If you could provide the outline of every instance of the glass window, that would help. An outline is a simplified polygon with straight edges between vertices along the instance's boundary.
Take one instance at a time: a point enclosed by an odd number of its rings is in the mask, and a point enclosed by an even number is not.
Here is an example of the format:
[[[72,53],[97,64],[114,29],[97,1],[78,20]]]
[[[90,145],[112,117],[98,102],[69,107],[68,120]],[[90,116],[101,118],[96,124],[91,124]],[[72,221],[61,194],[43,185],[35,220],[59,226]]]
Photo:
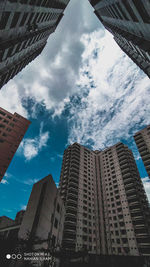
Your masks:
[[[150,23],[150,16],[145,8],[145,7],[141,0],[132,0],[135,6],[142,18],[142,20],[146,23]]]
[[[135,14],[134,13],[133,9],[132,8],[130,5],[130,3],[128,1],[124,0],[122,3],[125,7],[127,11],[131,17],[134,22],[138,22],[138,20]]]
[[[19,12],[15,12],[15,14],[14,14],[10,28],[14,28],[16,26],[19,19],[21,13]]]

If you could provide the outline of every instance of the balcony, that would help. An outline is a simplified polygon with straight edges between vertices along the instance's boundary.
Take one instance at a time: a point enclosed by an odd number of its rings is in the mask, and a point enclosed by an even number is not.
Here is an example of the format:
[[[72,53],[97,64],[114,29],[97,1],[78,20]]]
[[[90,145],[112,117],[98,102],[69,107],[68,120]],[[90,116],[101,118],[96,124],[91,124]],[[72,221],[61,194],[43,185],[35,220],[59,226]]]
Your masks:
[[[146,233],[145,225],[143,224],[139,224],[141,225],[136,225],[134,226],[136,230],[137,228],[140,232],[140,229],[142,233]]]
[[[69,181],[71,181],[77,184],[78,184],[78,179],[79,181],[78,176],[75,176],[71,175]]]
[[[125,180],[123,176],[124,184],[125,186],[132,182],[133,182],[133,177],[129,176],[131,177],[126,177]]]
[[[70,169],[70,176],[71,176],[78,179],[79,175],[79,171],[72,169]]]
[[[68,189],[69,191],[72,190],[74,192],[78,192],[78,187],[73,185],[69,183]]]
[[[130,208],[131,212],[140,211],[141,210],[140,207],[139,202],[138,205],[132,205]]]
[[[137,198],[136,191],[135,190],[132,192],[126,192],[126,195],[128,199]]]
[[[144,237],[146,238],[142,237],[138,237],[137,240],[138,243],[145,245],[150,245],[150,237]]]
[[[66,231],[71,230],[72,231],[76,231],[76,226],[71,224],[69,225],[68,223],[67,227],[65,223],[64,230]]]
[[[147,149],[147,147],[143,141],[142,143],[138,145],[138,149],[142,151],[143,150]]]
[[[71,217],[76,218],[76,214],[78,213],[73,214],[75,213],[72,213],[72,210],[68,210],[70,211],[66,211],[66,215],[67,217]]]
[[[70,204],[72,206],[77,207],[77,201],[76,201],[72,199],[68,198],[67,201],[68,206]]]
[[[74,226],[76,226],[76,222],[70,220],[65,218],[64,227],[66,226],[67,227],[71,225]],[[70,218],[71,218],[71,217],[70,216]]]
[[[137,209],[129,211],[131,212],[131,217],[134,218],[135,217],[136,218],[138,216],[143,216],[143,214],[142,214],[140,208],[139,210]],[[141,215],[137,215],[137,214],[141,214]]]
[[[122,161],[126,160],[127,162],[127,160],[126,156],[124,152],[120,153],[118,153],[119,162]]]
[[[74,166],[70,168],[70,174],[73,173],[78,175],[79,173],[79,167]]]
[[[63,239],[68,240],[75,240],[76,236],[76,234],[74,233],[64,233],[63,238]]]
[[[121,170],[123,177],[126,177],[128,175],[132,175],[130,174],[131,172],[129,168],[130,167],[125,167],[127,168],[121,168]]]
[[[144,157],[143,159],[145,167],[149,167],[150,165],[150,155],[148,158],[144,160]]]
[[[137,199],[130,199],[129,201],[128,199],[129,206],[130,206],[134,205],[139,204],[139,203]]]
[[[77,196],[71,193],[70,192],[67,196],[67,201],[70,200],[75,202],[76,204],[78,200]]]
[[[77,220],[76,217],[72,216],[71,216],[67,214],[66,216],[65,214],[65,224],[76,224]]]
[[[66,209],[69,209],[71,211],[77,211],[77,207],[75,207],[67,203],[68,205],[67,204]]]
[[[72,155],[77,155],[75,156],[80,157],[80,150],[79,150],[75,148],[73,148],[72,151]]]
[[[80,159],[77,157],[75,157],[74,154],[71,158],[71,163],[74,163],[78,165],[80,164]]]
[[[120,151],[122,152],[117,152],[117,154],[120,161],[123,157],[126,158],[126,155],[124,151]]]
[[[69,185],[74,187],[78,189],[78,181],[74,178],[70,178],[69,181]]]
[[[68,195],[71,194],[72,194],[77,197],[78,195],[78,190],[74,188],[73,189],[72,187],[68,189]]]
[[[150,154],[148,152],[143,156],[142,157],[143,161],[149,160],[150,158]]]
[[[140,135],[134,136],[136,143],[139,144],[141,142],[143,142],[143,138],[141,134]]]
[[[150,156],[150,155],[147,149],[142,150],[140,149],[139,151],[142,158],[145,157],[146,157]]]
[[[75,161],[70,163],[72,164],[70,165],[71,169],[74,168],[79,171],[79,163],[76,163]]]
[[[69,240],[63,240],[63,244],[62,242],[64,248],[68,249],[69,250],[73,250],[74,251],[76,246],[75,241],[75,239],[71,240],[73,239]]]
[[[142,255],[143,256],[149,256],[150,254],[149,250],[150,252],[150,248],[148,247],[141,247],[140,246],[139,251]]]
[[[136,189],[130,186],[130,187],[125,188],[126,190],[127,195],[131,193],[137,192],[136,191]]]
[[[126,170],[124,169],[128,168],[129,165],[127,161],[125,159],[122,163],[121,161],[120,164],[121,170]]]
[[[72,234],[70,235],[75,235],[76,231],[76,225],[75,227],[74,225],[75,229],[68,229],[68,227],[65,229],[64,227],[64,234],[70,234],[68,235]]]

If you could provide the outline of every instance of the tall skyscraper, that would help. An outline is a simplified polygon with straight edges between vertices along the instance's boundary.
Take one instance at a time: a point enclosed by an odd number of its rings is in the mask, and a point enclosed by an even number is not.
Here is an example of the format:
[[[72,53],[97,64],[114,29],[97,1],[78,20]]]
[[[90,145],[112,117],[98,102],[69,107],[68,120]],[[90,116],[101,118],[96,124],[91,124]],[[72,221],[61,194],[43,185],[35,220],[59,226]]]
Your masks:
[[[150,179],[150,125],[140,131],[137,132],[134,136],[135,141],[138,148],[139,152],[141,156],[145,167],[149,177]]]
[[[128,147],[121,143],[115,145],[102,151],[92,151],[76,143],[67,148],[64,153],[62,168],[61,172],[59,190],[65,204],[66,211],[62,244],[64,248],[78,251],[84,248],[93,253],[109,255],[131,255],[135,256],[144,255],[150,255],[150,211],[148,202],[132,152]]]
[[[23,138],[23,137],[27,130],[30,124],[30,121],[29,121],[20,115],[16,113],[12,114],[9,112],[0,107],[0,181],[1,181],[13,157],[19,145]]]
[[[38,56],[42,51],[46,44],[48,38],[50,34],[54,32],[61,19],[63,15],[63,12],[67,5],[70,0],[57,0],[53,1],[45,0],[22,0],[18,1],[10,0],[1,0],[0,3],[0,88],[12,78],[20,71],[30,62]]]
[[[121,48],[150,78],[150,4],[149,0],[122,0],[118,1],[112,0],[113,1],[103,0],[89,0],[91,4],[95,9],[95,13],[106,29],[110,31],[114,35],[114,39]]]

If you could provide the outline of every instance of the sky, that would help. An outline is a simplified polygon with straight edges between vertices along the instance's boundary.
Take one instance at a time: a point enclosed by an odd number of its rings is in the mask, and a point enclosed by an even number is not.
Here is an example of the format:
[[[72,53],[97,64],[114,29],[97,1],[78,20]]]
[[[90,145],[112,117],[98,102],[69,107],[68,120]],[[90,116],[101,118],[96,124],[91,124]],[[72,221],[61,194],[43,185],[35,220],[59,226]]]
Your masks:
[[[93,12],[93,9],[87,0],[71,0],[65,11],[64,16],[54,33],[49,37],[47,45],[41,54],[2,88],[0,92],[0,106],[12,113],[16,112],[30,120],[31,124],[14,157],[0,186],[0,216],[4,215],[14,219],[17,212],[22,209],[25,209],[32,189],[33,184],[47,175],[51,173],[58,186],[64,149],[70,144],[77,142],[94,150],[100,149],[102,150],[121,141],[130,147],[134,154],[136,161],[147,195],[150,201],[150,181],[136,147],[133,138],[133,134],[150,124],[150,107],[149,103],[150,87],[149,79],[131,60],[118,46],[113,39],[113,37],[102,25]]]

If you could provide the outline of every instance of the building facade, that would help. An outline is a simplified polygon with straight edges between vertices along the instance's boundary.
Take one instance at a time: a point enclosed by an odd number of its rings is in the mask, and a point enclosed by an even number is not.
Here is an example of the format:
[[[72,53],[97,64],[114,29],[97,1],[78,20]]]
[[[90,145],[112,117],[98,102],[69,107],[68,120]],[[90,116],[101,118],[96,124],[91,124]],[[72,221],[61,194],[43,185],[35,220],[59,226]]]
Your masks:
[[[92,151],[76,143],[67,148],[64,153],[62,168],[61,172],[59,190],[65,205],[66,211],[62,244],[65,249],[77,251],[85,249],[92,253],[108,255],[131,255],[135,256],[144,255],[150,255],[150,211],[147,198],[142,184],[132,152],[124,144],[119,143],[103,151]]]
[[[58,193],[58,191],[51,175],[47,176],[38,182],[34,184],[23,220],[19,231],[18,238],[24,240],[29,240],[30,245],[33,241],[32,247],[36,250],[49,249],[52,247],[56,247],[60,248],[62,240],[63,227],[65,212],[63,202]]]
[[[58,192],[58,190],[51,175],[50,174],[33,185],[32,191],[28,202],[26,211],[22,210],[16,214],[15,221],[5,216],[0,217],[0,239],[2,262],[2,266],[8,266],[8,261],[10,262],[9,267],[21,267],[25,265],[23,264],[38,266],[44,266],[48,264],[49,267],[50,263],[54,261],[57,266],[59,266],[59,258],[54,258],[54,253],[59,254],[61,250],[63,229],[64,222],[65,210],[63,202]],[[16,261],[15,259],[10,260],[6,259],[6,255],[9,251],[10,254],[18,254],[23,256],[25,252],[33,253],[40,252],[47,257],[46,264],[41,258],[42,256],[31,257],[31,259],[28,259],[28,264],[23,257]],[[50,262],[48,263],[48,257]]]
[[[139,131],[134,135],[134,139],[136,143],[138,149],[143,161],[145,167],[148,175],[150,179],[150,125],[148,126],[140,131]]]
[[[118,1],[119,0],[89,0],[91,4],[95,9],[95,13],[106,29],[110,31],[114,36],[115,40],[120,47],[150,78],[150,4],[149,0],[125,0],[127,1],[122,0]]]
[[[27,65],[30,62],[38,56],[42,51],[46,44],[48,38],[50,34],[54,32],[61,19],[63,15],[63,12],[67,5],[70,0],[57,0],[53,1],[45,0],[4,0],[0,2],[0,88],[5,84]]]
[[[13,245],[15,246],[17,243],[18,238],[18,234],[23,218],[25,212],[23,209],[16,214],[16,216],[15,220],[13,220],[10,218],[5,216],[1,216],[0,219],[0,243],[2,247],[3,245],[5,246],[1,249],[4,250],[1,252],[5,253],[5,248],[8,252],[7,246],[4,245],[4,242],[9,242],[6,244],[13,242]],[[14,248],[13,246],[13,250]]]
[[[13,157],[19,145],[23,138],[23,137],[27,130],[30,124],[30,121],[29,121],[20,115],[16,113],[12,114],[2,108],[0,108],[0,181],[1,181]]]

